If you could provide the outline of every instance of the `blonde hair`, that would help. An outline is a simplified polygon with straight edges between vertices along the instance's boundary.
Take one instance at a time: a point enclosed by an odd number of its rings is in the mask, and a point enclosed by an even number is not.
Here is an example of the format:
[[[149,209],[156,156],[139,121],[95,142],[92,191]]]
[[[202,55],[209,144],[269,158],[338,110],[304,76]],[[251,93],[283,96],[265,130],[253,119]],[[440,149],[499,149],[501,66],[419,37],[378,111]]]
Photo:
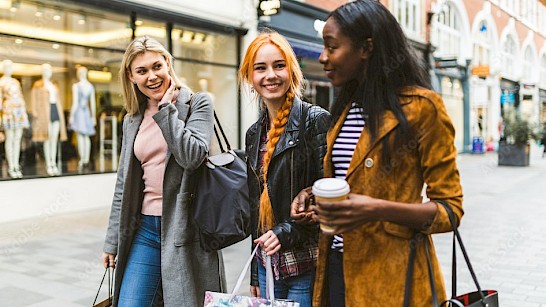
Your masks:
[[[273,122],[273,126],[268,133],[268,139],[263,160],[263,173],[264,187],[260,198],[258,227],[263,234],[275,225],[275,219],[273,210],[267,187],[267,175],[270,161],[276,146],[287,124],[291,108],[295,97],[301,97],[301,89],[303,82],[303,74],[293,50],[287,40],[281,35],[273,31],[269,31],[259,35],[252,41],[247,50],[239,70],[239,80],[241,84],[245,83],[252,84],[253,65],[258,51],[265,45],[271,44],[277,47],[285,59],[288,72],[290,85],[287,91],[284,103],[279,109]],[[255,98],[259,98],[257,92],[255,92]]]
[[[143,36],[134,39],[127,48],[123,57],[120,70],[120,75],[125,103],[124,107],[129,115],[133,115],[140,112],[139,106],[148,99],[129,78],[132,61],[138,56],[148,51],[160,53],[163,56],[169,68],[169,74],[178,88],[183,84],[176,75],[172,64],[173,62],[173,56],[166,50],[164,46],[154,39],[147,36]]]

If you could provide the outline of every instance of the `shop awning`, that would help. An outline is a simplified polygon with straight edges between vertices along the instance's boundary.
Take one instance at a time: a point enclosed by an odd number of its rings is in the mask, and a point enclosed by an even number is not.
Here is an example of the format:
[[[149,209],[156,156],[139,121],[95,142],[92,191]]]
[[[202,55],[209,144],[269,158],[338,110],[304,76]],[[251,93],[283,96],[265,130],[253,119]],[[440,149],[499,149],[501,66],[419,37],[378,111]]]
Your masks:
[[[303,57],[317,60],[319,57],[323,49],[323,46],[319,44],[288,38],[288,40],[293,49],[297,57]]]

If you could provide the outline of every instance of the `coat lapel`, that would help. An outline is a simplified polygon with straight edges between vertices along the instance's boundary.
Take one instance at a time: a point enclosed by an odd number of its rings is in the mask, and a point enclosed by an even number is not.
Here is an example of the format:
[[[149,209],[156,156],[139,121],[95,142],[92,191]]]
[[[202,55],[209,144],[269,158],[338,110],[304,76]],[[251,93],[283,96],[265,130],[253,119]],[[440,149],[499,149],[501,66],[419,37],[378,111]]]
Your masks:
[[[141,123],[143,119],[143,113],[139,113],[125,119],[128,121],[126,129],[123,136],[126,145],[125,150],[125,154],[126,160],[125,158],[124,177],[125,179],[129,170],[129,162],[132,158],[134,154],[134,143]]]
[[[373,148],[391,131],[398,125],[398,121],[391,111],[385,111],[382,120],[382,125],[380,126],[376,140],[372,143],[370,143],[370,136],[369,129],[364,128],[364,129],[359,138],[345,178],[348,178],[358,167]],[[328,140],[327,144],[328,148],[326,158],[325,156],[324,174],[329,177],[333,176],[334,172],[331,155],[334,143],[341,130],[351,106],[351,104],[348,104],[333,128],[328,133],[327,140]]]
[[[382,117],[382,123],[380,127],[376,139],[372,144],[370,141],[371,136],[369,130],[365,128],[359,139],[347,172],[346,178],[348,178],[357,168],[374,147],[390,132],[395,129],[399,122],[391,111],[387,110]]]

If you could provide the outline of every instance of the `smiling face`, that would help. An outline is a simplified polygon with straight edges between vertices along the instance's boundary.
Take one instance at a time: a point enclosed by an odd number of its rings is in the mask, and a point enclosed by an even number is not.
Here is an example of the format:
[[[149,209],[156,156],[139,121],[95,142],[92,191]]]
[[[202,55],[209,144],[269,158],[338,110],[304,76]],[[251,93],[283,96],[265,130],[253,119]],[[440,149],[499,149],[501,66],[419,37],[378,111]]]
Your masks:
[[[323,29],[324,48],[319,58],[320,63],[323,64],[326,75],[331,81],[334,86],[340,86],[354,79],[360,79],[364,72],[365,68],[366,60],[369,56],[369,52],[365,51],[363,47],[355,47],[349,36],[345,35],[336,21],[331,16],[327,21]]]
[[[285,99],[285,96],[290,86],[290,76],[286,61],[281,52],[274,44],[266,44],[259,49],[253,64],[252,73],[252,85],[268,106],[280,107],[283,103]]]
[[[169,67],[164,57],[159,53],[151,51],[147,51],[137,56],[136,56],[130,66],[130,70],[128,74],[129,79],[137,86],[139,90],[153,102],[159,102],[170,85]]]

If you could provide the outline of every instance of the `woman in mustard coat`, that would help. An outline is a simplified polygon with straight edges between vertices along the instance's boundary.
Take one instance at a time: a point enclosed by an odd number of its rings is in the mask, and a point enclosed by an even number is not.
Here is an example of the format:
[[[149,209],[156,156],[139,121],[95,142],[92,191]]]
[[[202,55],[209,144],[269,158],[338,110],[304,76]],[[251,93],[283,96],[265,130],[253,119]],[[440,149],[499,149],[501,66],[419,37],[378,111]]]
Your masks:
[[[324,176],[347,179],[351,189],[348,200],[333,202],[322,202],[305,211],[305,204],[314,204],[310,189],[303,190],[292,203],[292,217],[301,222],[318,221],[336,229],[334,236],[321,233],[319,241],[319,254],[314,291],[313,306],[403,306],[410,247],[414,233],[422,232],[430,248],[433,272],[439,301],[446,299],[445,286],[430,234],[450,231],[451,227],[446,210],[434,200],[443,200],[450,206],[459,221],[463,214],[460,179],[456,163],[457,152],[454,143],[454,129],[440,96],[431,90],[426,71],[412,54],[403,32],[396,20],[380,2],[371,0],[359,0],[345,4],[330,14],[323,30],[324,48],[319,59],[334,86],[340,87],[332,112],[334,123],[327,134],[327,151],[324,161]],[[411,285],[410,306],[432,306],[432,300],[424,244],[422,240],[418,245]]]

